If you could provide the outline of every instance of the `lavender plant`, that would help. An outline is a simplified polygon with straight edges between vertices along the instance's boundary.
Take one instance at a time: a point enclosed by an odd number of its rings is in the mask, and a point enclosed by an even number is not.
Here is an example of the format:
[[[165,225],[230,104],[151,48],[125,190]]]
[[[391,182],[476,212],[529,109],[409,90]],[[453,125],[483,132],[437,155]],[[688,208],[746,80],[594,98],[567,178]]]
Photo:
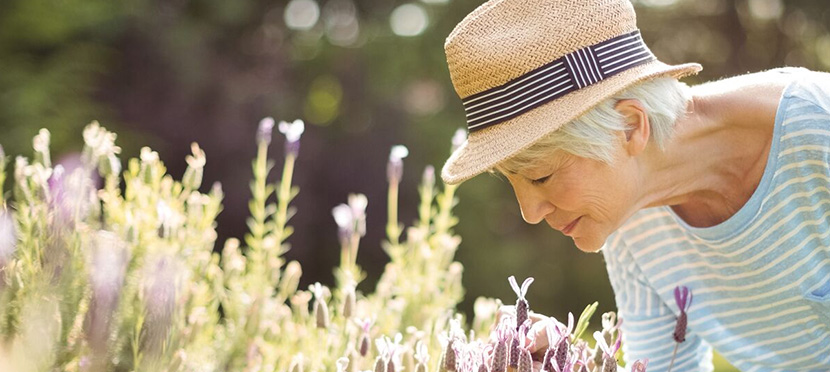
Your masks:
[[[572,315],[567,327],[551,317],[545,321],[549,331],[547,357],[532,355],[526,334],[533,327],[526,298],[532,277],[519,286],[511,276],[510,283],[518,295],[517,313],[494,324],[499,300],[479,298],[471,325],[455,309],[462,296],[462,265],[453,259],[461,240],[452,230],[458,219],[451,212],[456,203],[455,186],[436,187],[434,168],[426,167],[419,189],[418,219],[408,228],[397,219],[398,194],[407,148],[398,145],[391,150],[387,170],[389,179],[387,237],[382,246],[390,259],[374,291],[365,294],[357,289],[365,275],[357,264],[360,241],[366,230],[366,196],[354,194],[332,211],[338,230],[341,258],[332,288],[316,282],[307,289],[299,288],[302,265],[284,259],[293,230],[287,223],[297,211],[290,204],[300,191],[292,182],[304,127],[303,121],[279,122],[267,117],[261,121],[256,135],[257,155],[252,164],[249,230],[242,240],[233,238],[223,242],[221,254],[214,253],[216,217],[222,208],[223,189],[217,184],[201,192],[206,154],[194,143],[181,181],[169,176],[157,153],[148,148],[122,166],[115,135],[94,122],[85,128],[81,166],[70,169],[51,163],[48,130],[41,130],[33,141],[33,158],[15,158],[11,201],[0,191],[0,371],[291,371],[385,372],[410,371],[505,372],[511,368],[529,372],[539,363],[548,371],[608,371],[614,353],[604,352],[604,364],[594,362],[596,350],[580,339],[597,304],[587,307],[574,328]],[[275,126],[284,136],[285,158],[280,179],[272,184],[266,181],[275,164],[268,159]],[[603,318],[602,341],[619,345],[618,323]],[[0,147],[0,190],[5,181],[6,158]],[[463,130],[453,137],[453,146],[461,146]]]

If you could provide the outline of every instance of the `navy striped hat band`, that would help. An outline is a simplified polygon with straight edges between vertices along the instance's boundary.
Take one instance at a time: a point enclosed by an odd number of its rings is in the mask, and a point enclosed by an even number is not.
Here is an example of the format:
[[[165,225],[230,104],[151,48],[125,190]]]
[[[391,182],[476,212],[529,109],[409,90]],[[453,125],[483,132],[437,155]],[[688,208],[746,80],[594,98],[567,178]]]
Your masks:
[[[465,109],[469,132],[480,130],[509,120],[533,109],[584,87],[589,86],[621,72],[656,59],[642,40],[639,30],[580,49],[566,55],[504,84],[467,97],[462,100]]]

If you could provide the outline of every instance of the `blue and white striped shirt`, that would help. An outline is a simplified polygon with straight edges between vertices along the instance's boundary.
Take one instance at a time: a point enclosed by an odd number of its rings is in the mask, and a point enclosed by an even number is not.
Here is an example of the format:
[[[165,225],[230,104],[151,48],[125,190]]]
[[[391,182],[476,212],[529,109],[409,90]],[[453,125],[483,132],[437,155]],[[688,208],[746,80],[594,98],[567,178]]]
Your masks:
[[[632,216],[619,230],[609,237],[602,249],[621,318],[626,362],[649,357],[649,372],[666,371],[675,346],[672,334],[679,311],[673,296],[674,286],[685,285],[693,291],[694,300],[688,313],[688,330],[686,341],[680,345],[673,371],[711,371],[713,347],[741,371],[830,371],[830,188],[830,74],[797,70],[796,77],[785,89],[777,111],[770,154],[760,183],[746,204],[725,222],[707,229],[689,226],[667,206],[644,209]]]

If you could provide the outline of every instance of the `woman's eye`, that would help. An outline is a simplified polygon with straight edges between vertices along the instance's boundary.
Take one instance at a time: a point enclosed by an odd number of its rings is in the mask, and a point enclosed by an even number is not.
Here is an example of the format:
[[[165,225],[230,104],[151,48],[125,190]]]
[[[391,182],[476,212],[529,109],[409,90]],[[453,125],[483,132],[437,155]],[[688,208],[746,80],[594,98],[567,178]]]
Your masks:
[[[532,184],[537,185],[542,184],[546,181],[552,176],[550,175],[544,177],[532,180],[531,181]]]

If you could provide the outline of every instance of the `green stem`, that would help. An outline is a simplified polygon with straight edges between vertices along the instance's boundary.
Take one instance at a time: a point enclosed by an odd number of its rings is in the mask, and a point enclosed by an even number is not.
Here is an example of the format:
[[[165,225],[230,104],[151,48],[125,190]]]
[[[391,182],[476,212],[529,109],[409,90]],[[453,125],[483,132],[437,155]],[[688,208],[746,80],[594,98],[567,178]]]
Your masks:
[[[676,355],[679,347],[679,343],[676,343],[675,346],[670,363],[668,370],[668,372],[671,372],[673,365],[675,361]]]
[[[279,186],[278,197],[278,207],[276,217],[276,238],[278,243],[282,243],[287,221],[288,206],[293,196],[291,194],[291,190],[294,166],[296,157],[292,154],[288,154],[286,157],[281,181]]]
[[[444,191],[438,198],[439,212],[435,222],[437,233],[448,232],[452,225],[452,218],[451,211],[453,207],[455,190],[457,189],[457,185],[445,185]]]
[[[399,238],[400,234],[397,215],[398,201],[398,195],[399,181],[394,180],[390,183],[388,195],[388,214],[387,235],[392,245],[399,245]]]

